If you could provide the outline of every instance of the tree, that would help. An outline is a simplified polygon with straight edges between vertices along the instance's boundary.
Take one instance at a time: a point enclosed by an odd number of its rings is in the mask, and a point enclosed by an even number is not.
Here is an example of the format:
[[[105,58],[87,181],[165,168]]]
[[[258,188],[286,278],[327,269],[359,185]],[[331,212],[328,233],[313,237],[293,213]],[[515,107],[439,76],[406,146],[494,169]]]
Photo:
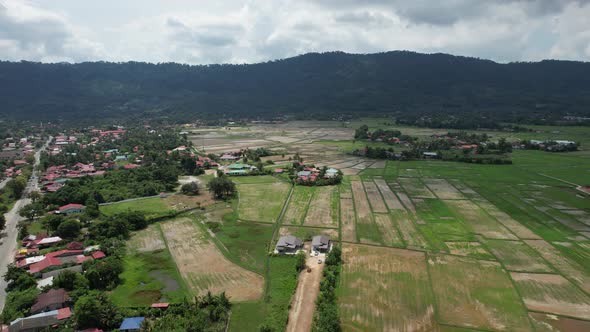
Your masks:
[[[35,203],[42,197],[40,193],[37,191],[32,191],[26,196],[34,203]]]
[[[304,252],[299,252],[296,256],[297,261],[296,262],[296,269],[298,272],[302,270],[306,267],[306,253]]]
[[[88,280],[81,274],[73,271],[65,270],[55,277],[53,281],[53,287],[58,288],[63,288],[68,291],[72,291],[78,289],[86,289],[88,286]]]
[[[39,202],[35,203],[31,203],[24,206],[19,210],[19,215],[22,217],[26,218],[30,221],[32,221],[40,214],[44,211],[42,204]]]
[[[11,196],[14,198],[20,198],[22,195],[26,186],[26,179],[22,176],[20,176],[10,180],[6,185],[6,189],[10,191],[12,194]]]
[[[73,319],[78,329],[91,328],[95,327],[103,329],[114,329],[118,327],[122,319],[122,317],[117,308],[104,293],[95,291],[79,298],[76,302],[74,308],[74,314]]]
[[[230,197],[234,195],[236,191],[235,183],[226,177],[218,177],[210,181],[207,185],[208,190],[212,192],[216,198],[221,198]]]
[[[76,237],[79,236],[81,227],[80,223],[76,220],[68,219],[63,222],[58,226],[57,230],[57,234],[62,237],[64,238],[71,239]]]
[[[61,223],[66,219],[63,215],[53,214],[48,214],[41,219],[41,221],[47,229],[51,231],[51,232],[55,232],[58,228]]]
[[[193,181],[194,182],[187,183],[181,186],[181,192],[186,195],[199,195],[200,191],[200,187],[199,187],[198,183]]]
[[[89,283],[89,287],[92,289],[108,290],[113,288],[120,282],[119,276],[123,271],[123,266],[121,260],[116,257],[111,256],[101,260],[85,262],[84,267],[86,271],[86,277]]]

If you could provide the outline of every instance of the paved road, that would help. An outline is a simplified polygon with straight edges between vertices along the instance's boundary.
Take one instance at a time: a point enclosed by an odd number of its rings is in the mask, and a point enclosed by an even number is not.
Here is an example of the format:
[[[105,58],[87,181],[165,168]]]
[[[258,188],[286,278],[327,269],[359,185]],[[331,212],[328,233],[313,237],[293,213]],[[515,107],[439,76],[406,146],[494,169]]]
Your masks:
[[[17,201],[12,209],[7,213],[5,215],[7,221],[5,230],[2,234],[0,246],[0,311],[4,309],[6,295],[5,290],[7,283],[4,281],[3,276],[7,270],[7,265],[13,262],[14,254],[17,248],[17,237],[18,233],[17,224],[23,218],[19,216],[18,211],[24,206],[30,203],[30,200],[26,197],[28,193],[39,189],[39,184],[37,180],[38,175],[37,170],[40,160],[40,154],[48,145],[51,139],[51,137],[42,148],[35,153],[35,159],[33,175],[27,185],[23,194],[23,198]]]

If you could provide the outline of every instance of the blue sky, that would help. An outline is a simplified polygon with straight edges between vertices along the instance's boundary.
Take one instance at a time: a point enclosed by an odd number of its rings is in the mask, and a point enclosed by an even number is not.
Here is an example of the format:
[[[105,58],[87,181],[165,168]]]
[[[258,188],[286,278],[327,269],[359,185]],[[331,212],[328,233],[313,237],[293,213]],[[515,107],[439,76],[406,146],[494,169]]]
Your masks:
[[[431,53],[440,52],[486,58],[501,62],[518,61],[533,61],[550,58],[590,61],[590,0],[451,0],[441,1],[419,0],[408,1],[396,0],[251,0],[247,1],[231,0],[202,1],[174,0],[106,0],[96,1],[74,0],[0,0],[0,59],[50,62],[113,61],[177,62],[195,64],[222,63],[250,63],[288,57],[308,52],[341,51],[356,53],[368,53],[395,50],[408,50]]]

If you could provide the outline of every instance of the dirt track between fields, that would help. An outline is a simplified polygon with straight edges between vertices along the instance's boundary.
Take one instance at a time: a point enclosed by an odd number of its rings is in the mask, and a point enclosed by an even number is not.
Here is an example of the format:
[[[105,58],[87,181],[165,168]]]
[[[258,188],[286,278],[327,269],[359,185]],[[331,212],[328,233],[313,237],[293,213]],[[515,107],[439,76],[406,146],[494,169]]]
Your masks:
[[[306,265],[311,268],[311,272],[303,271],[299,276],[297,288],[291,306],[288,323],[285,332],[307,332],[311,331],[312,324],[315,310],[315,302],[319,293],[319,287],[322,275],[324,264],[318,264],[318,258],[309,256],[309,252],[306,261]]]

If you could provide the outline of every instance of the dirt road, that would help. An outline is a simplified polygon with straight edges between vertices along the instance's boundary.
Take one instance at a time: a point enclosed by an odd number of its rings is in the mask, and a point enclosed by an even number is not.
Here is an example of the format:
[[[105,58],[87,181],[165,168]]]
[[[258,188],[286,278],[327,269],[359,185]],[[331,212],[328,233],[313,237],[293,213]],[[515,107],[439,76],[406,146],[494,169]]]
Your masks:
[[[312,324],[315,310],[315,302],[319,292],[319,287],[322,275],[324,264],[318,264],[318,258],[309,256],[309,251],[306,261],[306,265],[311,268],[311,272],[304,271],[300,274],[296,291],[291,307],[286,332],[307,332],[311,331]],[[325,257],[322,257],[322,262]]]

